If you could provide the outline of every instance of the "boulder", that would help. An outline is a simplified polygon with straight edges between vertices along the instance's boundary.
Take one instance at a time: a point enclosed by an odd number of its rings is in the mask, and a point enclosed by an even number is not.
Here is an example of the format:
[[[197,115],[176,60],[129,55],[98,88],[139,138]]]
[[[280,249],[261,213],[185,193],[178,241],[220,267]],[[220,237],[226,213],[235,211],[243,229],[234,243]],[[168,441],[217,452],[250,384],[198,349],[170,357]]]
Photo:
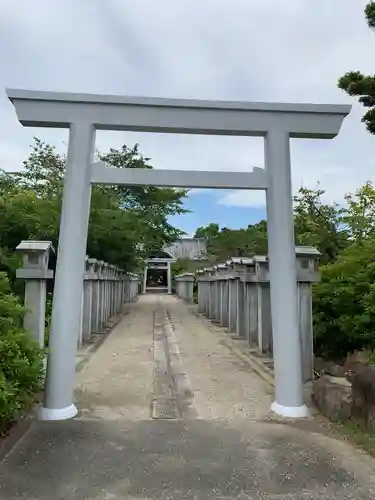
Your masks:
[[[341,421],[349,419],[352,414],[352,388],[350,382],[344,378],[340,377],[334,377],[325,375],[313,383],[312,398],[315,405],[320,412],[332,421]]]
[[[345,370],[344,366],[334,362],[335,361],[328,361],[320,357],[315,357],[314,362],[314,368],[318,373],[325,374],[335,377],[345,377]]]
[[[356,351],[348,355],[346,359],[344,364],[344,368],[345,376],[352,373],[362,369],[364,366],[368,366],[369,355],[368,352],[363,350],[364,351]]]
[[[353,397],[352,414],[354,418],[363,420],[366,425],[371,429],[375,429],[375,366],[373,365],[366,366],[359,364],[348,374],[348,378],[352,386]]]

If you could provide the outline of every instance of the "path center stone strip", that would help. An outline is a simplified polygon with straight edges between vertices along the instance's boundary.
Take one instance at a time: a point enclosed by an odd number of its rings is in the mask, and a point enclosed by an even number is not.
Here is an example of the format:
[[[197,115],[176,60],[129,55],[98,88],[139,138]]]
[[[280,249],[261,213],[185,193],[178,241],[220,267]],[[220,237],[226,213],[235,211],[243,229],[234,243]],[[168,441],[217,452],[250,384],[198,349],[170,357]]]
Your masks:
[[[197,412],[193,404],[194,397],[187,374],[183,368],[180,357],[180,353],[177,340],[174,334],[173,328],[170,317],[165,309],[159,303],[159,307],[153,312],[153,331],[154,365],[153,396],[152,403],[152,419],[197,418]]]
[[[194,403],[194,395],[188,375],[183,365],[180,353],[178,340],[175,335],[174,327],[169,310],[165,310],[165,324],[167,343],[168,347],[169,361],[172,377],[174,381],[177,407],[182,418],[198,418],[198,413],[197,409]]]
[[[152,407],[152,418],[157,419],[173,419],[179,417],[176,403],[176,399],[174,391],[174,383],[172,377],[167,354],[168,348],[165,330],[163,311],[159,308],[153,312],[153,338],[154,360],[153,394]]]

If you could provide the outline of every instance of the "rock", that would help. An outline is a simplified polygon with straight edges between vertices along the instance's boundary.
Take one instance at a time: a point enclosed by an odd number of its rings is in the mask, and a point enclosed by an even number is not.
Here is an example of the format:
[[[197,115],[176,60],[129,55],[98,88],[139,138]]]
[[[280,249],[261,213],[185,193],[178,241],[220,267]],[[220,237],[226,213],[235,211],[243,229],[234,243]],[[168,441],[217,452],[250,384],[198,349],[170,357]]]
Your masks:
[[[344,364],[344,371],[347,372],[351,372],[356,371],[360,369],[364,366],[367,366],[368,364],[369,359],[369,355],[367,351],[355,351],[355,352],[348,355]]]
[[[348,376],[349,379],[352,385],[353,397],[353,403],[352,414],[354,418],[363,420],[368,427],[375,430],[375,365],[366,366],[359,364],[355,368]]]
[[[332,361],[328,361],[320,357],[315,357],[314,364],[314,369],[318,372],[324,374],[330,375],[334,377],[345,377],[345,370],[344,366],[339,364]]]
[[[312,400],[319,411],[328,418],[333,421],[346,420],[350,418],[352,414],[352,388],[350,382],[344,378],[325,375],[313,383],[312,396]]]

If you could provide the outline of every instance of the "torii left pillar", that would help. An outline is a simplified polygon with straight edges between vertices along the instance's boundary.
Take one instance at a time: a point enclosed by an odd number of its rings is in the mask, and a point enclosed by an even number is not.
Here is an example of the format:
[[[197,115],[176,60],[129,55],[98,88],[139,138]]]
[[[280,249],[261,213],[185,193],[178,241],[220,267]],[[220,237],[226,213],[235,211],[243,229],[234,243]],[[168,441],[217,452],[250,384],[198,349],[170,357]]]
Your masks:
[[[61,215],[58,251],[51,323],[51,329],[44,401],[39,415],[42,420],[61,420],[71,418],[77,414],[77,407],[72,403],[74,387],[77,341],[76,331],[79,332],[87,239],[87,230],[89,217],[91,196],[91,167],[95,136],[95,130],[93,125],[86,123],[75,123],[70,126],[69,141]]]

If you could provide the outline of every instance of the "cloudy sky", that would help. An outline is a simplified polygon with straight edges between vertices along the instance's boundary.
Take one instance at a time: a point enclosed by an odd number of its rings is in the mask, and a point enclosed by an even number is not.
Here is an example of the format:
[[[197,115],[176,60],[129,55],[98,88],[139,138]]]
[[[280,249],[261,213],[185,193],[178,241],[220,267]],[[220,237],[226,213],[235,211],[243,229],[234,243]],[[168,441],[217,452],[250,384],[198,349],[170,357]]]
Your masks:
[[[292,140],[292,167],[294,191],[302,184],[314,188],[318,181],[326,191],[327,200],[341,201],[345,192],[354,190],[367,180],[375,180],[374,165],[375,137],[369,135],[361,121],[363,109],[336,87],[337,78],[350,69],[374,73],[375,34],[367,28],[363,13],[365,0],[205,0],[199,2],[181,0],[0,0],[0,168],[16,171],[26,157],[34,134],[53,144],[61,151],[66,150],[67,131],[23,128],[17,121],[13,107],[5,96],[5,87],[61,91],[230,100],[333,103],[350,103],[354,105],[351,115],[345,121],[340,136],[331,141]],[[101,149],[139,142],[141,151],[152,158],[154,168],[222,170],[244,170],[263,165],[263,145],[261,139],[108,132],[99,132],[96,145]],[[214,221],[229,227],[241,227],[264,216],[264,197],[262,193],[225,191],[193,191],[186,204],[193,212],[173,221],[190,234],[197,226]]]

